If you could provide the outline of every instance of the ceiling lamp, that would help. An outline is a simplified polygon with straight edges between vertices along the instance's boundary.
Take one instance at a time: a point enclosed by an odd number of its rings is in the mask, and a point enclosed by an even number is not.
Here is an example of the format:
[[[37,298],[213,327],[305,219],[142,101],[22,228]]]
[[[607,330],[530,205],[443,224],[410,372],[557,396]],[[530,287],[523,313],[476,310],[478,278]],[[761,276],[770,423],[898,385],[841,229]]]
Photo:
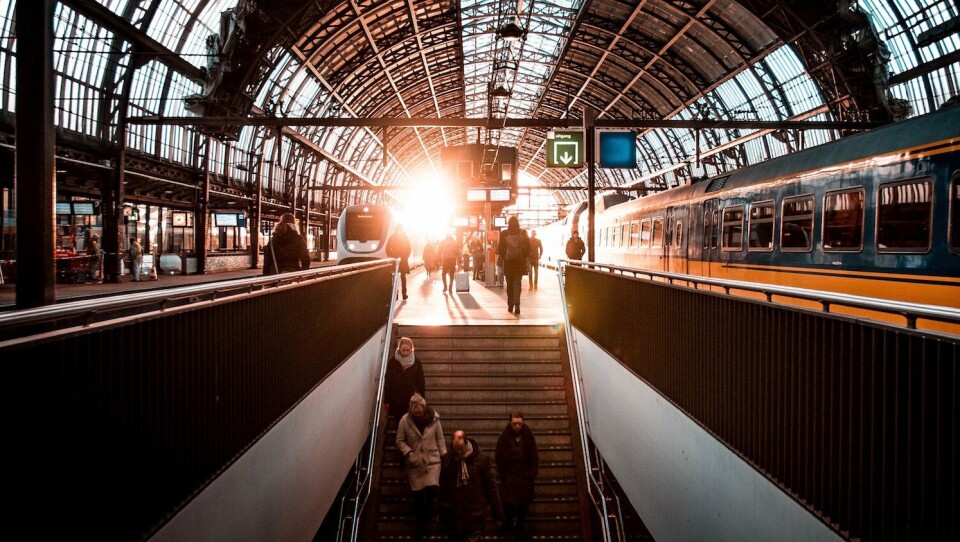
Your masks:
[[[522,28],[515,22],[511,21],[499,29],[497,33],[498,38],[510,41],[518,41],[526,38],[526,30]]]
[[[490,96],[496,98],[509,98],[512,92],[505,87],[501,85],[497,85],[489,91]]]

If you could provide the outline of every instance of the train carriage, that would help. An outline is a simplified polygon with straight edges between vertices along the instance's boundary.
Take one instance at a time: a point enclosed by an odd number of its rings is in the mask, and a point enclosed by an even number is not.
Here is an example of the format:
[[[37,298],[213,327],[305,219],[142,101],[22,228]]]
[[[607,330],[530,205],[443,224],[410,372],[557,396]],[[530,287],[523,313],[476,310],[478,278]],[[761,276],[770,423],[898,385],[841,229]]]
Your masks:
[[[617,205],[596,214],[596,261],[631,267],[838,292],[865,296],[960,308],[960,107],[955,106],[685,186]],[[578,229],[585,239],[587,221],[581,216]],[[553,245],[553,257],[562,257],[563,245]],[[568,229],[555,225],[545,229],[563,228],[562,241],[569,237]]]

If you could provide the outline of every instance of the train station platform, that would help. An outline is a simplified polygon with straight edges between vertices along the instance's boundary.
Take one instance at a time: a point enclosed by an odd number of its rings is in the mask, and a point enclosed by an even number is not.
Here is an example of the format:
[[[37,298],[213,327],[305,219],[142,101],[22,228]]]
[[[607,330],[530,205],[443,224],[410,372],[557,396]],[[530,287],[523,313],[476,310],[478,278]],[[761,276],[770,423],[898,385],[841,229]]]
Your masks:
[[[507,312],[507,295],[504,287],[497,286],[485,287],[482,282],[471,280],[470,292],[443,292],[442,276],[437,270],[428,276],[423,268],[418,268],[407,276],[408,300],[398,300],[394,323],[399,325],[416,326],[443,325],[555,325],[563,322],[563,314],[557,273],[541,267],[538,288],[531,290],[527,277],[523,277],[521,288],[520,316]]]

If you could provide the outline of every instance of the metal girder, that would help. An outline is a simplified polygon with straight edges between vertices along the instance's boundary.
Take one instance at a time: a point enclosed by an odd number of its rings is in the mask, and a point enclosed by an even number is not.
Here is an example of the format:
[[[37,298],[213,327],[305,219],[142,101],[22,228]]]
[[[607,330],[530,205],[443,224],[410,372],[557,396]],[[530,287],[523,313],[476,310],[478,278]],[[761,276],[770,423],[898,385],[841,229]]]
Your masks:
[[[509,118],[504,119],[452,118],[398,118],[394,117],[356,118],[248,117],[244,118],[228,117],[189,117],[141,116],[128,118],[129,124],[156,125],[232,125],[286,127],[397,127],[416,128],[427,127],[442,128],[446,127],[515,128],[578,128],[582,126],[581,119],[531,119]],[[814,121],[773,121],[706,119],[700,120],[663,119],[597,119],[594,124],[598,128],[680,129],[704,130],[717,129],[729,129],[752,130],[775,129],[802,130],[807,129],[830,130],[864,130],[883,126],[884,122]],[[314,149],[332,161],[337,161],[318,148]]]

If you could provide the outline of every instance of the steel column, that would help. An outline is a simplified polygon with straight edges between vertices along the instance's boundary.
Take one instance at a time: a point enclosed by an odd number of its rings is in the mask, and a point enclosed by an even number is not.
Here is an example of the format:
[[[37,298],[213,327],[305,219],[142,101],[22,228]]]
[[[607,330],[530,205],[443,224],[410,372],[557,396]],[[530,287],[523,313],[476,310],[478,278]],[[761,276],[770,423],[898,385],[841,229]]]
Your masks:
[[[54,110],[53,97],[54,80],[53,69],[53,16],[54,0],[17,1],[16,11],[17,58],[16,69],[16,126],[17,262],[16,303],[19,308],[35,307],[54,303],[56,297],[54,249],[55,245],[55,222],[54,203],[56,199]]]

